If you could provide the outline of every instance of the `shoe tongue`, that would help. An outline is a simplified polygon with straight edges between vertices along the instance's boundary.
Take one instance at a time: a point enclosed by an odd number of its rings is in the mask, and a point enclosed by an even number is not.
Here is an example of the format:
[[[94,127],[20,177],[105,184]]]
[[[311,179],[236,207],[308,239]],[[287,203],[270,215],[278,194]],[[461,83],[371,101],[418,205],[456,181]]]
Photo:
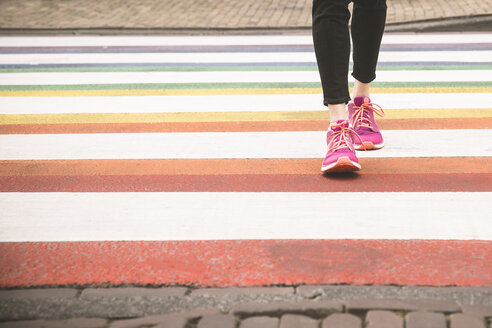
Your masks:
[[[330,126],[330,130],[334,131],[338,131],[340,130],[342,126],[346,128],[348,127],[348,121],[346,120],[339,120],[335,122],[338,125],[332,125]]]
[[[356,97],[354,98],[354,102],[355,106],[359,107],[360,106],[365,102],[368,103],[370,102],[370,98],[362,96],[358,97]]]

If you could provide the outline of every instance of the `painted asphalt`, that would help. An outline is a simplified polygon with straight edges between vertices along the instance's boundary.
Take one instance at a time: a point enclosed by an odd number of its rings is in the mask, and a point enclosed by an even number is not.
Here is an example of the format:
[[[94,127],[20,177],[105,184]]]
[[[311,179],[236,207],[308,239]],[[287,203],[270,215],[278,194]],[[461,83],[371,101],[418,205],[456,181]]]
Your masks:
[[[360,173],[324,177],[319,171],[326,148],[325,133],[329,118],[321,103],[321,93],[310,36],[164,37],[0,37],[0,254],[0,286],[8,287],[95,283],[230,286],[294,284],[363,284],[492,286],[492,228],[489,222],[492,198],[492,109],[489,99],[492,88],[491,34],[389,34],[385,35],[372,100],[385,109],[385,117],[379,119],[386,145],[382,150],[358,153],[363,168]]]

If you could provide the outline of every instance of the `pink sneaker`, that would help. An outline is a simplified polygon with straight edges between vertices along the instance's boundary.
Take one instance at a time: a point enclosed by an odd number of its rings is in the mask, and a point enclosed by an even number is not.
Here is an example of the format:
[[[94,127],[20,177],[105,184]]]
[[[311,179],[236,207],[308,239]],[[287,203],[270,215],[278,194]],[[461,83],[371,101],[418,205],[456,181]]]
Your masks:
[[[351,126],[360,137],[360,140],[354,140],[354,146],[356,150],[363,150],[379,149],[383,147],[384,145],[383,139],[379,129],[375,122],[374,113],[375,113],[382,117],[384,116],[384,110],[378,105],[371,103],[369,97],[355,97],[353,102],[348,104],[349,120]]]
[[[359,170],[361,167],[356,156],[352,136],[353,134],[357,135],[349,126],[349,121],[340,120],[335,124],[330,125],[327,135],[328,151],[322,165],[321,172],[346,172]]]

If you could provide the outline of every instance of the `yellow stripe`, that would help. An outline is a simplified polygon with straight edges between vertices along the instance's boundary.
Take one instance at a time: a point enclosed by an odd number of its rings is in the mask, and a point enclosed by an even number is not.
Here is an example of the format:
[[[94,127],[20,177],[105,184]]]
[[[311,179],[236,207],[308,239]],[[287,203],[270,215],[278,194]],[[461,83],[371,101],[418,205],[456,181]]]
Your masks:
[[[322,92],[320,88],[273,88],[261,89],[256,89],[166,89],[144,90],[137,89],[127,90],[67,90],[45,91],[0,91],[0,97],[66,97],[89,96],[143,96],[166,95],[257,95],[280,94],[319,94]],[[451,87],[419,88],[375,88],[371,89],[371,93],[492,93],[492,88],[488,87]]]
[[[280,111],[258,112],[229,112],[163,113],[81,113],[59,114],[4,114],[0,115],[0,124],[60,124],[83,123],[148,123],[171,122],[217,122],[240,121],[285,121],[308,120],[329,120],[329,115],[327,110],[319,111]],[[411,109],[387,110],[384,119],[429,118],[465,118],[492,117],[492,108],[476,109],[468,108],[466,109]]]

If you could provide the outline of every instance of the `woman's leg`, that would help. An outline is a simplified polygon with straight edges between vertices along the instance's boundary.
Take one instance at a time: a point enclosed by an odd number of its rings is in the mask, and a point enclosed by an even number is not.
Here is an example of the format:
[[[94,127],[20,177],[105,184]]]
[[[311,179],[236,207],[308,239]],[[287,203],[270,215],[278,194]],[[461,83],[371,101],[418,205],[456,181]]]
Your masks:
[[[354,0],[354,5],[352,18],[351,31],[353,46],[353,61],[354,63],[352,76],[356,79],[352,94],[353,98],[360,96],[369,97],[370,82],[374,80],[376,76],[376,68],[380,47],[385,25],[387,8],[386,4],[386,0]]]
[[[349,0],[313,0],[313,40],[324,96],[324,104],[329,107],[332,118],[346,119],[347,117],[339,118],[346,112],[341,110],[350,99],[347,76],[349,67],[350,45],[350,36],[348,26],[350,15],[348,8]]]
[[[313,38],[318,67],[321,79],[324,97],[324,103],[329,109],[331,122],[327,135],[328,151],[323,161],[321,171],[326,172],[343,172],[357,170],[361,167],[355,154],[352,138],[352,131],[349,126],[346,105],[350,99],[348,84],[348,76],[350,49],[350,36],[348,26],[350,15],[348,8],[349,0],[313,0]]]
[[[353,101],[348,106],[350,121],[352,127],[359,136],[354,142],[355,148],[359,150],[379,149],[384,146],[383,138],[375,121],[374,114],[375,113],[381,116],[385,114],[380,107],[370,102],[370,84],[376,77],[376,67],[382,38],[384,30],[387,9],[385,0],[354,0],[354,5],[351,30],[353,45],[353,58],[354,64],[352,76],[356,79],[352,93]]]
[[[361,82],[356,79],[354,83],[354,86],[352,92],[352,99],[354,99],[356,97],[366,97],[370,98],[370,81],[369,83],[365,83]]]

